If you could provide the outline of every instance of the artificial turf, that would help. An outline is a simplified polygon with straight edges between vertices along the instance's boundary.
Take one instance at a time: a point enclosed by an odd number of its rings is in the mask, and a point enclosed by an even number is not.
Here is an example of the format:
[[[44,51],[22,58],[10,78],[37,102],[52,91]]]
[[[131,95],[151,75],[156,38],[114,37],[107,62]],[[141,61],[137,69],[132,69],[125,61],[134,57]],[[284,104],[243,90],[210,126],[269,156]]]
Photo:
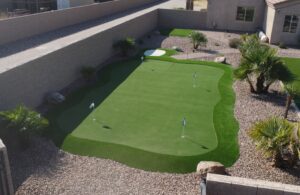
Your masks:
[[[191,35],[193,31],[192,29],[178,29],[174,28],[176,29],[162,29],[160,30],[160,34],[166,36],[174,36],[183,37],[187,37]]]
[[[296,78],[294,82],[293,80],[293,85],[299,93],[300,95],[300,59],[298,58],[283,58],[283,62],[284,61],[286,65],[289,69],[294,75]],[[295,101],[298,106],[300,106],[300,98],[299,96],[295,98]]]
[[[214,63],[187,61],[178,61],[168,57],[157,59],[148,59],[142,63],[138,58],[126,62],[118,63],[108,66],[100,72],[98,83],[94,86],[82,89],[72,94],[64,104],[51,111],[48,116],[52,124],[50,129],[49,134],[61,148],[72,153],[84,155],[108,158],[124,163],[130,166],[152,171],[175,172],[181,173],[194,171],[198,162],[202,160],[211,160],[218,161],[228,166],[232,165],[238,157],[238,150],[237,137],[238,125],[233,116],[233,106],[235,97],[232,88],[232,70],[228,66]],[[185,138],[181,138],[182,132],[182,120],[185,116],[186,120]],[[93,102],[97,105],[94,110],[89,109],[89,105]],[[194,75],[196,75],[196,83],[194,83]]]

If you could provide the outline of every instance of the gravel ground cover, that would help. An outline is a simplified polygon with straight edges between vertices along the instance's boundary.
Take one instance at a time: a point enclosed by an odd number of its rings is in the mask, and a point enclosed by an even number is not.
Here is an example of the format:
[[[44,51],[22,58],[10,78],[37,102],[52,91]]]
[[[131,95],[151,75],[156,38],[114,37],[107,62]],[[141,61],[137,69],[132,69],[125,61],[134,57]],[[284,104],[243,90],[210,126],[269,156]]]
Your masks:
[[[250,127],[257,121],[273,116],[282,116],[284,111],[285,96],[276,93],[276,92],[265,95],[259,95],[261,96],[254,95],[249,92],[249,86],[244,82],[237,81],[234,86],[237,98],[236,97],[235,115],[240,124],[239,138],[240,148],[240,156],[237,162],[232,167],[228,169],[229,173],[234,176],[245,177],[255,179],[259,179],[286,183],[300,185],[300,170],[293,169],[289,170],[284,170],[272,167],[269,162],[265,158],[261,152],[257,151],[255,147],[247,133]],[[295,110],[292,110],[289,114],[288,119],[293,121],[298,120]],[[280,87],[278,83],[271,88],[271,90],[279,91]]]
[[[16,195],[75,195],[95,195],[103,194],[107,195],[128,194],[186,194],[188,195],[199,194],[199,186],[200,176],[196,174],[172,174],[149,172],[131,168],[111,160],[89,157],[85,157],[69,154],[58,149],[51,141],[38,138],[29,149],[20,153],[10,153],[11,165],[14,183],[16,190]]]

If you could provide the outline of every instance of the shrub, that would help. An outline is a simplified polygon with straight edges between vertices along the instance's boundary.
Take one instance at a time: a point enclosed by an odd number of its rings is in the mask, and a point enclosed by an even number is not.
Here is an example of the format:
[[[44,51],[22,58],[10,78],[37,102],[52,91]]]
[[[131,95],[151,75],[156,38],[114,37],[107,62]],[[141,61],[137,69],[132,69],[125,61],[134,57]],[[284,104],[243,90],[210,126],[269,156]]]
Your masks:
[[[90,81],[95,77],[96,72],[96,68],[91,66],[86,66],[82,67],[80,71],[82,76],[85,80]]]
[[[281,167],[283,162],[283,151],[290,147],[291,143],[292,144],[294,132],[294,125],[284,119],[276,118],[271,118],[264,121],[261,121],[255,124],[251,129],[249,133],[250,136],[256,144],[258,149],[261,149],[267,157],[272,157],[273,165],[277,167]]]
[[[135,40],[132,38],[129,37],[123,40],[120,40],[113,44],[113,47],[116,49],[120,50],[123,56],[127,56],[129,51],[135,48]]]
[[[43,117],[38,113],[24,106],[19,106],[14,109],[6,111],[0,112],[0,117],[3,123],[6,133],[5,132],[5,137],[9,137],[9,135],[16,135],[17,140],[18,139],[22,146],[27,146],[30,142],[30,138],[34,135],[39,135],[47,128],[49,124],[48,120]]]
[[[280,42],[278,45],[279,48],[283,49],[287,49],[287,46],[284,44],[286,43]]]
[[[235,48],[235,49],[239,48],[242,43],[242,40],[238,38],[232,38],[234,39],[230,39],[229,42],[229,47],[231,48]]]
[[[207,40],[206,36],[202,33],[194,31],[194,32],[191,33],[191,37],[190,37],[193,44],[193,48],[196,49],[198,49],[200,45],[201,46],[205,46],[208,40]]]

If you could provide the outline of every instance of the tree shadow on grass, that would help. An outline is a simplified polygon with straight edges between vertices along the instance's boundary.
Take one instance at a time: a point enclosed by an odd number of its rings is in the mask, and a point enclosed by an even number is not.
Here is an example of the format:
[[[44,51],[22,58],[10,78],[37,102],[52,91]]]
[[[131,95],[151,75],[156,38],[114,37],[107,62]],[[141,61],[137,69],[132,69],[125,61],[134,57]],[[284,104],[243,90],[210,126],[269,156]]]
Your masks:
[[[46,136],[51,138],[55,143],[59,147],[61,147],[65,139],[87,116],[91,114],[92,110],[88,108],[91,103],[95,103],[95,107],[97,107],[134,71],[141,63],[140,59],[133,59],[125,62],[121,62],[112,64],[105,67],[100,71],[98,73],[98,80],[96,84],[92,86],[84,87],[70,94],[66,99],[67,99],[64,103],[49,111],[46,117],[50,120],[50,126],[47,131]],[[59,116],[70,109],[76,106],[76,110],[69,111],[69,113],[64,115],[63,121],[59,120]],[[110,127],[104,125],[103,127],[110,130]]]

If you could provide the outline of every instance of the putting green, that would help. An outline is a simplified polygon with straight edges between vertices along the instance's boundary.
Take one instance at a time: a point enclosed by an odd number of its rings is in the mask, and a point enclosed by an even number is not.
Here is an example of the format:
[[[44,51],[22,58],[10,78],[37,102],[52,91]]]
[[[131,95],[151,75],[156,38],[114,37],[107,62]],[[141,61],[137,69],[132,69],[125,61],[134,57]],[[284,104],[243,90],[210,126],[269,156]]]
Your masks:
[[[172,60],[166,61],[148,59],[142,63],[138,60],[132,60],[124,63],[111,65],[101,72],[99,76],[100,80],[96,86],[81,90],[69,97],[66,103],[50,113],[49,118],[53,125],[50,133],[54,140],[65,150],[77,154],[108,158],[142,169],[155,171],[178,172],[192,172],[200,160],[217,160],[228,166],[234,163],[238,156],[237,135],[237,125],[233,115],[234,96],[231,86],[232,82],[231,69],[225,65],[215,64],[201,65],[194,63],[178,63]],[[186,121],[186,126],[183,130],[182,121],[184,117]],[[94,102],[96,106],[94,110],[88,107]]]

